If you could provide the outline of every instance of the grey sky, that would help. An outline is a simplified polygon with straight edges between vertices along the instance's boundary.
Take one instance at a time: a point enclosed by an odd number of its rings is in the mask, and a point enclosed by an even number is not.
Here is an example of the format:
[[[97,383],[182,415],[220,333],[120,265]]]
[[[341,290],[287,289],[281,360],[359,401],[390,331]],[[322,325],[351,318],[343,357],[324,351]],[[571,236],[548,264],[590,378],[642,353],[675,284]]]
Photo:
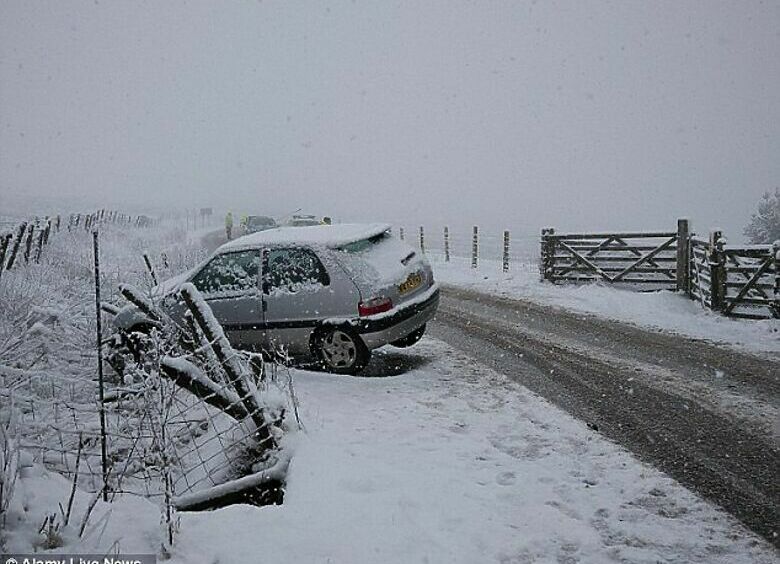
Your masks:
[[[564,229],[670,227],[679,215],[691,216],[698,228],[723,227],[736,240],[762,192],[780,184],[780,2],[719,1],[615,2],[210,2],[4,1],[0,5],[0,209],[27,206],[195,207],[203,205],[230,206],[236,211],[277,213],[296,208],[336,217],[504,225],[530,233],[547,224]]]

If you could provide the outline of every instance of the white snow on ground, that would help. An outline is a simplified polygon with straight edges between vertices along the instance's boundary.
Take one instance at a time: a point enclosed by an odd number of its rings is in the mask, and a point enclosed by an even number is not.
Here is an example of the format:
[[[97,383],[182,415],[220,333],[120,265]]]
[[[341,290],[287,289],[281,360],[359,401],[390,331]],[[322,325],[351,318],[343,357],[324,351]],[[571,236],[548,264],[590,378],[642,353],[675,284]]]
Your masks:
[[[537,265],[513,263],[509,273],[502,273],[501,261],[480,261],[478,269],[471,269],[468,259],[454,258],[448,264],[434,255],[432,259],[437,280],[442,283],[505,297],[517,298],[596,315],[641,326],[717,342],[754,352],[775,354],[780,353],[780,320],[744,320],[732,319],[704,309],[696,302],[674,292],[638,292],[600,284],[578,285],[556,285],[540,282]]]
[[[356,563],[599,562],[775,562],[772,549],[728,516],[531,392],[467,358],[438,341],[426,339],[409,352],[389,352],[386,363],[413,367],[399,376],[355,378],[300,371],[294,375],[307,434],[302,434],[292,464],[284,506],[261,508],[238,505],[207,513],[181,514],[181,529],[173,556],[173,562],[256,562]]]
[[[98,500],[94,508],[89,509],[94,495],[80,490],[76,490],[67,528],[63,526],[72,484],[70,480],[57,473],[46,471],[39,464],[23,470],[17,481],[13,499],[5,526],[0,529],[0,535],[8,552],[29,553],[34,551],[45,552],[47,548],[56,553],[96,553],[100,554],[157,553],[161,545],[159,509],[155,504],[141,497],[128,495],[117,496],[111,504]],[[46,518],[54,516],[58,530],[47,535],[37,533]],[[85,522],[83,533],[79,538],[79,532]]]
[[[775,562],[775,552],[730,517],[532,393],[437,341],[426,339],[408,351],[387,350],[383,363],[369,367],[369,376],[391,372],[398,376],[354,378],[302,371],[293,371],[306,432],[298,434],[283,507],[235,506],[212,512],[180,514],[181,525],[173,547],[173,562],[466,562],[602,562],[606,561]],[[3,287],[10,292],[28,278],[41,281],[19,293],[38,308],[55,311],[58,328],[49,338],[37,331],[27,340],[38,371],[89,381],[94,369],[93,356],[75,354],[90,347],[93,332],[74,312],[91,311],[81,303],[90,295],[91,273],[69,265],[69,285],[56,284],[60,258],[68,258],[66,265],[90,264],[88,234],[59,234],[44,264],[6,274]],[[118,496],[114,504],[97,503],[82,537],[77,532],[93,494],[78,491],[70,526],[61,530],[62,550],[105,553],[158,552],[163,543],[158,502],[134,496]],[[42,548],[39,529],[46,515],[60,515],[59,503],[66,507],[72,482],[37,465],[22,471],[0,539],[10,551]],[[101,238],[108,296],[119,281],[144,284],[141,250],[167,248],[171,269],[164,269],[160,254],[151,256],[163,278],[203,255],[161,229],[116,236],[109,231]],[[549,304],[568,293],[606,315],[612,298],[618,311],[658,297],[624,293],[610,288],[565,288],[539,285],[532,270],[514,274],[515,285]],[[702,312],[684,298],[665,297],[691,307],[683,316],[703,321],[702,326],[761,328],[761,324],[734,322]],[[465,267],[449,279],[461,278],[464,284],[494,284],[497,293],[512,279],[483,269],[474,274]],[[66,328],[69,338],[48,342],[47,354],[39,360],[38,340],[50,341]],[[659,311],[657,303],[640,309],[648,320]],[[735,339],[745,341],[750,329],[740,329]],[[447,270],[439,267],[437,276],[447,281]]]

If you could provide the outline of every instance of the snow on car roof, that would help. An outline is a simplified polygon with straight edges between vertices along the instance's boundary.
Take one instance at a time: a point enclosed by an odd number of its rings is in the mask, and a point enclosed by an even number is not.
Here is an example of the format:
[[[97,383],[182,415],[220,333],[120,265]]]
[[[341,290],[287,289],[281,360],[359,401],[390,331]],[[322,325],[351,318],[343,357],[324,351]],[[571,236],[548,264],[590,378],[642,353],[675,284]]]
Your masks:
[[[222,245],[217,251],[218,253],[269,245],[284,245],[288,244],[317,246],[335,248],[357,241],[369,238],[387,231],[392,227],[388,224],[373,223],[369,224],[345,224],[296,227],[285,226],[245,235]]]

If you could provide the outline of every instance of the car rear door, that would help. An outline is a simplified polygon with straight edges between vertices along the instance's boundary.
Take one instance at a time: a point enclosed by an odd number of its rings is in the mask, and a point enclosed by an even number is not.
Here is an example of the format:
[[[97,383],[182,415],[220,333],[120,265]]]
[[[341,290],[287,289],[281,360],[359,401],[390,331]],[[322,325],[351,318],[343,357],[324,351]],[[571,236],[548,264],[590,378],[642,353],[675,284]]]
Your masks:
[[[306,247],[286,246],[266,249],[263,258],[263,289],[266,302],[265,317],[268,344],[273,348],[284,347],[294,354],[304,354],[309,352],[309,339],[314,328],[327,319],[340,318],[353,318],[357,316],[357,305],[360,299],[358,291],[345,272],[328,254],[326,250],[316,250]]]
[[[231,343],[237,347],[254,349],[264,347],[266,343],[263,328],[263,297],[259,281],[259,275],[262,258],[259,248],[219,254],[210,261],[190,280],[201,293],[225,331]]]

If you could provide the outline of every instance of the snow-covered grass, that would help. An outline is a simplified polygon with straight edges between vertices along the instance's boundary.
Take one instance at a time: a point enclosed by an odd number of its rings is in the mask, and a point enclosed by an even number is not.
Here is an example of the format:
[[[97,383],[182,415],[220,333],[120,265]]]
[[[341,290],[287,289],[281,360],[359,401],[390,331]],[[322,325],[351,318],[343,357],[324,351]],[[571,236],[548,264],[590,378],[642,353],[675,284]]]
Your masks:
[[[22,469],[18,480],[12,506],[4,526],[0,532],[0,540],[4,541],[4,549],[8,552],[25,553],[51,551],[57,553],[96,553],[101,554],[158,553],[162,544],[163,534],[160,525],[161,515],[157,505],[141,497],[127,495],[119,496],[110,503],[103,502],[95,494],[76,489],[66,527],[63,512],[67,514],[72,482],[61,475],[47,470],[38,464]],[[48,518],[53,524],[50,532],[39,533],[39,528]]]
[[[672,332],[699,339],[704,339],[753,352],[774,355],[780,354],[780,320],[740,320],[725,317],[703,308],[697,303],[680,294],[668,291],[656,292],[637,292],[600,284],[578,285],[555,285],[541,282],[537,265],[522,263],[512,263],[510,273],[503,273],[500,261],[480,261],[478,269],[471,269],[469,260],[455,257],[448,264],[435,254],[432,258],[436,278],[442,283],[505,297],[522,299],[581,312],[588,313],[657,330]]]

